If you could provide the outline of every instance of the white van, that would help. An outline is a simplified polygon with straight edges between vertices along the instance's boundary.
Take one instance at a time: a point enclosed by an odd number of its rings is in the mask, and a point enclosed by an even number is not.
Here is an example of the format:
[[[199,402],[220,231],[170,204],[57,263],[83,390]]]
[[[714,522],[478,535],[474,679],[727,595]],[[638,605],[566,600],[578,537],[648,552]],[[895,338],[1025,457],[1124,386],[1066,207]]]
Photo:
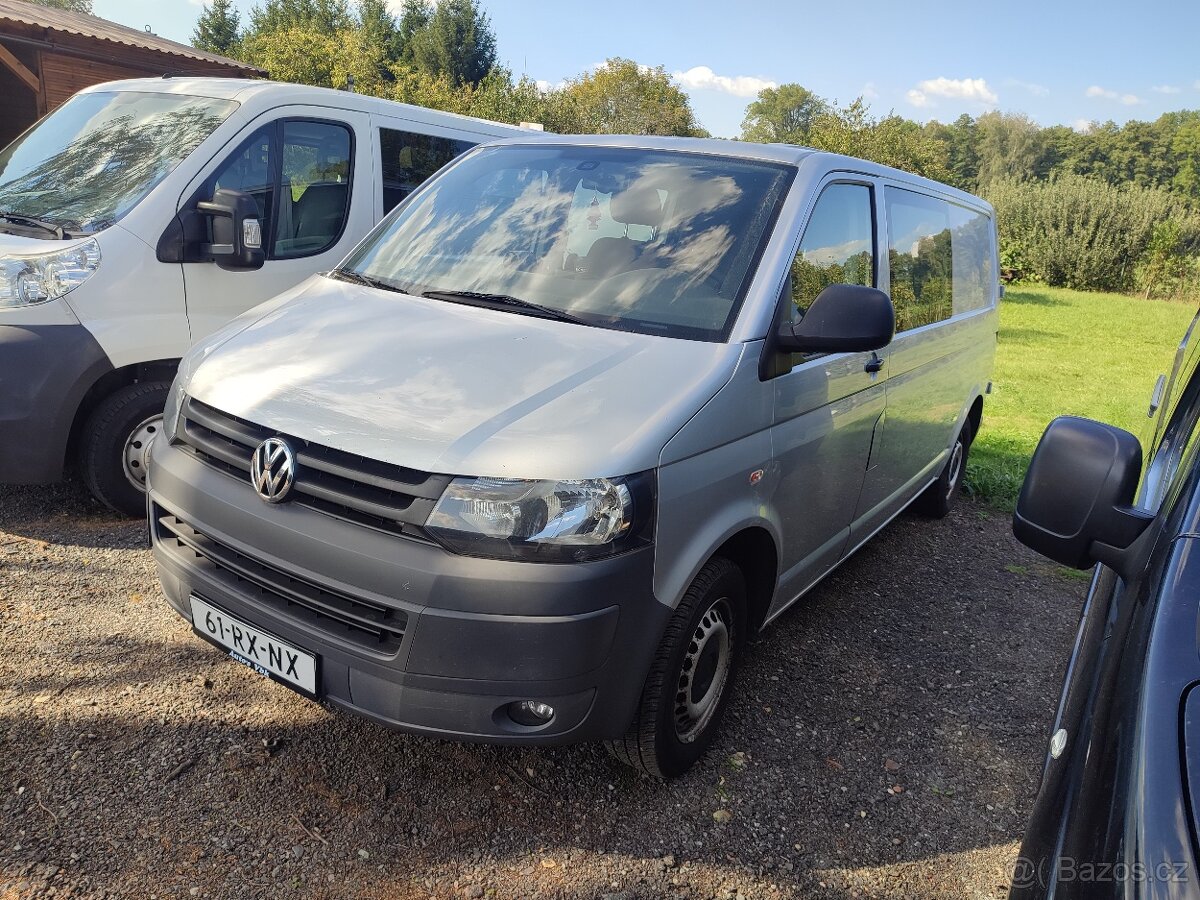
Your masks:
[[[54,482],[74,462],[97,498],[128,515],[144,513],[144,453],[161,420],[161,411],[179,359],[189,346],[239,314],[338,262],[400,200],[446,162],[479,143],[523,132],[515,127],[333,90],[279,83],[213,78],[157,78],[114,82],[85,89],[0,152],[0,483]]]
[[[539,744],[604,739],[621,759],[656,775],[678,775],[712,742],[749,635],[778,615],[912,502],[934,517],[947,515],[980,423],[996,344],[998,269],[994,215],[986,202],[952,188],[865,161],[798,148],[712,140],[578,136],[506,140],[468,152],[420,188],[341,264],[223,328],[184,358],[149,458],[150,530],[165,596],[202,636],[253,669],[311,697],[407,731],[466,740]]]

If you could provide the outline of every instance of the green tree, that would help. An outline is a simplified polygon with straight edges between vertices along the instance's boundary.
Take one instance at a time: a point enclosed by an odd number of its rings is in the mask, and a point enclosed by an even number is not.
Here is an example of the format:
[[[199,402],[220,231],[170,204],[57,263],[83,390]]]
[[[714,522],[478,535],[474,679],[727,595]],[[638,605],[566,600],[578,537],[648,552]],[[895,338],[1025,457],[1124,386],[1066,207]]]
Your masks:
[[[360,29],[348,29],[338,32],[324,32],[310,25],[287,27],[246,37],[243,46],[243,57],[266,70],[273,79],[317,86],[344,89],[353,75],[356,91],[374,95],[386,95],[382,73],[387,71],[387,65],[378,46],[368,43]]]
[[[381,48],[386,58],[390,61],[399,60],[401,55],[400,36],[396,19],[389,10],[385,0],[360,0],[358,7],[358,27],[367,43]]]
[[[414,65],[413,48],[416,36],[428,27],[432,13],[431,9],[424,0],[405,0],[397,23],[398,41],[398,60],[407,65]]]
[[[827,101],[798,84],[790,83],[760,91],[757,97],[747,108],[742,125],[742,140],[766,143],[775,142],[806,145],[814,120],[829,112],[830,107]]]
[[[330,35],[351,29],[355,24],[346,0],[266,0],[261,7],[257,6],[250,11],[249,36],[254,37],[294,28],[311,28],[326,35]]]
[[[1172,144],[1172,151],[1177,160],[1177,170],[1172,179],[1172,186],[1181,193],[1193,199],[1200,199],[1200,116],[1179,128],[1173,137]]]
[[[30,0],[30,2],[49,7],[71,11],[91,14],[93,11],[93,4],[92,0]]]
[[[629,59],[612,58],[593,72],[588,72],[568,81],[563,88],[548,95],[546,106],[547,128],[564,133],[664,135],[690,136],[700,133],[688,96],[674,83],[664,67],[644,67]]]
[[[1034,174],[1036,164],[1042,155],[1043,145],[1039,126],[1027,116],[1017,113],[988,112],[979,117],[976,123],[979,134],[979,163],[978,184],[984,185],[1003,178],[1026,178]]]
[[[445,76],[456,85],[478,85],[497,63],[496,40],[486,13],[471,0],[439,0],[423,26],[416,27],[411,19],[406,25],[403,15],[401,31],[406,44],[405,52],[416,67],[433,76]],[[414,5],[410,3],[405,8],[405,16]],[[405,34],[405,29],[413,29],[411,34]],[[421,12],[412,12],[417,17]]]
[[[945,161],[949,182],[964,190],[973,191],[978,187],[979,165],[979,132],[975,119],[968,114],[963,113],[952,123],[948,124],[932,121],[925,126],[924,131],[928,137],[941,143],[945,149]]]
[[[234,56],[238,51],[240,39],[240,15],[232,0],[214,0],[211,4],[205,5],[197,21],[192,37],[192,43],[196,48],[210,52],[227,56]]]

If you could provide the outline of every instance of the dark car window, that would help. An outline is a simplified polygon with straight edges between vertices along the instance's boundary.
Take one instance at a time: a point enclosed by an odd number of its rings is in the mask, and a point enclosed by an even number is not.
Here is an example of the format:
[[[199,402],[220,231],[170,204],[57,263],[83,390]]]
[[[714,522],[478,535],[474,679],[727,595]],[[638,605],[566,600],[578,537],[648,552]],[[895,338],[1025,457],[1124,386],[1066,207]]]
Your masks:
[[[383,209],[386,214],[426,179],[451,160],[475,146],[473,142],[380,127],[379,134],[383,189]]]
[[[202,199],[210,198],[216,189],[225,188],[243,191],[255,200],[265,235],[272,237],[269,259],[297,258],[316,255],[333,247],[344,231],[350,209],[353,169],[353,143],[350,128],[340,123],[296,119],[277,121],[263,126],[237,146],[199,192]]]

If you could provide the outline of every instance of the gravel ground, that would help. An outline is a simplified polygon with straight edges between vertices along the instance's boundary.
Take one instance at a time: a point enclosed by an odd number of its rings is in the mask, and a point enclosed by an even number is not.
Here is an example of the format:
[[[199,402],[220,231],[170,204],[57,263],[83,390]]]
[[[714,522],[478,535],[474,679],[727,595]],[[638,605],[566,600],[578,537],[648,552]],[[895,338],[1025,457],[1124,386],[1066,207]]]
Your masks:
[[[325,709],[260,678],[193,636],[159,595],[142,525],[103,515],[76,485],[0,492],[0,896],[547,898],[1001,897],[1036,786],[1045,742],[1086,582],[1067,577],[1015,543],[1005,516],[965,500],[945,522],[903,516],[765,633],[745,665],[718,746],[686,777],[667,785],[638,777],[592,746],[523,750],[457,745],[405,736]]]

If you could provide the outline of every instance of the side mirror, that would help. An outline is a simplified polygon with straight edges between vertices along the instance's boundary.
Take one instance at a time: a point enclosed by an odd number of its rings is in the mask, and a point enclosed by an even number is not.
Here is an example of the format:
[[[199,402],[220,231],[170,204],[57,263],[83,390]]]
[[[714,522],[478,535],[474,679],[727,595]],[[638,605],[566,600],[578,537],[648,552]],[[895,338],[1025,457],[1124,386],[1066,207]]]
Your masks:
[[[1146,530],[1154,516],[1132,506],[1142,467],[1142,451],[1138,439],[1123,429],[1081,418],[1060,416],[1047,427],[1032,458],[1013,518],[1014,535],[1026,546],[1069,568],[1084,569],[1102,561],[1127,579],[1133,572],[1131,546]]]
[[[196,210],[211,219],[212,243],[202,245],[202,252],[212,258],[221,268],[228,269],[254,270],[262,267],[265,259],[262,225],[257,205],[253,198],[244,192],[230,189],[217,189],[211,201],[197,202]]]
[[[798,323],[782,323],[778,333],[778,349],[789,352],[847,352],[876,350],[889,344],[894,336],[895,318],[893,305],[887,294],[875,288],[845,284],[828,285],[820,292]]]

